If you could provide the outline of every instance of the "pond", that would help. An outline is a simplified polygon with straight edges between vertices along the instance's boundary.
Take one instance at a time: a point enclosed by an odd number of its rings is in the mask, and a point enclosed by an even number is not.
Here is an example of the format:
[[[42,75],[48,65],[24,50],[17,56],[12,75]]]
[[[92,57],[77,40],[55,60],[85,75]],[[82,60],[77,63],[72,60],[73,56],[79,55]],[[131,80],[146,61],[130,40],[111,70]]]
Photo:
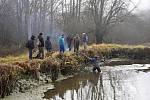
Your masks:
[[[44,95],[43,99],[58,100],[150,100],[150,85],[150,74],[149,69],[150,65],[146,64],[148,65],[132,64],[134,65],[122,65],[113,67],[107,66],[109,67],[103,67],[102,70],[103,72],[101,73],[83,72],[65,80],[57,82],[54,83],[54,89],[51,89],[44,93],[45,97]]]

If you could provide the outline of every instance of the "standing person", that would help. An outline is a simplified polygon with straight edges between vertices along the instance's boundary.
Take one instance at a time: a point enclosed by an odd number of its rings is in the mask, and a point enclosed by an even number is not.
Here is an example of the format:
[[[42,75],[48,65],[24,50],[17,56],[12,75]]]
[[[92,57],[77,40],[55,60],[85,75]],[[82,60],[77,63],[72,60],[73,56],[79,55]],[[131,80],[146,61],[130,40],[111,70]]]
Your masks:
[[[88,37],[87,33],[83,33],[82,36],[82,40],[84,47],[84,49],[87,49]]]
[[[29,59],[32,60],[33,56],[32,58],[34,48],[35,48],[34,42],[35,38],[36,37],[32,35],[30,41],[29,39],[27,43],[26,44],[27,49],[28,47],[29,55]]]
[[[72,40],[73,40],[71,36],[69,34],[66,39],[68,46],[70,52],[71,50]]]
[[[74,38],[74,52],[78,52],[79,51],[80,41],[80,37],[78,33]]]
[[[46,48],[47,52],[51,52],[52,48],[52,44],[50,40],[50,37],[48,35],[47,38],[45,42],[45,50]]]
[[[65,42],[64,35],[61,35],[59,38],[59,43],[60,53],[64,53],[65,51]]]
[[[40,59],[44,59],[44,42],[43,33],[40,33],[38,37],[39,42],[38,47],[39,51],[39,55],[38,53]]]

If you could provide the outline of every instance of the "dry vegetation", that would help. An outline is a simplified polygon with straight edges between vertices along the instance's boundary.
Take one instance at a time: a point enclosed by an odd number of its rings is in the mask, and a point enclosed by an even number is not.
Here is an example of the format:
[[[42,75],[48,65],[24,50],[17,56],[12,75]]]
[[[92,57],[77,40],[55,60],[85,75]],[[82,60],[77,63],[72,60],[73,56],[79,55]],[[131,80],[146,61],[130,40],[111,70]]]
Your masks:
[[[58,53],[59,52],[55,52],[47,54],[46,53],[46,58],[43,60],[36,60],[28,61],[26,55],[22,55],[18,57],[13,57],[9,56],[5,58],[0,58],[0,94],[3,98],[5,95],[9,95],[13,88],[13,84],[17,79],[20,76],[27,76],[25,75],[31,76],[36,79],[38,79],[39,72],[44,73],[51,75],[52,80],[56,80],[58,76],[58,74],[60,71],[62,75],[65,75],[72,74],[77,71],[84,67],[86,64],[87,66],[86,58],[79,53],[67,52],[64,54],[63,55]],[[140,59],[150,59],[150,48],[143,46],[131,46],[125,45],[107,44],[102,44],[98,45],[92,44],[94,45],[89,46],[87,50],[85,50],[81,49],[80,52],[83,53],[88,56],[97,55],[101,57],[103,56],[103,57],[108,59],[113,58],[121,58]]]

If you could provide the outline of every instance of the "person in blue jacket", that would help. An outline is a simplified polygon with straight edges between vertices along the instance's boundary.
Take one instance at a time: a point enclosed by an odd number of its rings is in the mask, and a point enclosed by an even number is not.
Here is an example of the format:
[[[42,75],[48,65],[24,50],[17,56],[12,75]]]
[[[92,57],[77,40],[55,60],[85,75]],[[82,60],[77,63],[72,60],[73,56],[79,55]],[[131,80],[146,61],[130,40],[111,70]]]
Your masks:
[[[60,52],[63,53],[65,52],[65,42],[64,35],[61,35],[59,38],[59,44]]]

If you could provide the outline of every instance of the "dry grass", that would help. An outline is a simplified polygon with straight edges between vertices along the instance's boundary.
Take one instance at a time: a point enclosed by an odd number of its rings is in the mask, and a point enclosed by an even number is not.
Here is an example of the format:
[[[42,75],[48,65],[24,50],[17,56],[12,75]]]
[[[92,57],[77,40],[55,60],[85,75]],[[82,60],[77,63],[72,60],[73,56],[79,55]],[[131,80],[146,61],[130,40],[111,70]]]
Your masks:
[[[0,63],[3,64],[10,64],[16,62],[27,61],[28,59],[28,55],[27,54],[23,54],[19,56],[8,56],[4,58],[0,58]]]
[[[133,50],[136,49],[134,50],[139,49],[145,49],[146,47],[147,46],[138,45],[132,46],[134,45],[125,45],[111,44],[102,44],[96,45],[98,44],[94,44],[90,46],[87,47],[89,48],[85,51],[93,50],[91,51],[97,52],[108,53],[114,50],[118,50],[127,49]],[[0,58],[0,63],[3,64],[10,64],[16,62],[20,62],[29,60],[28,59],[28,54],[23,54],[19,56],[11,56],[11,55],[4,58]],[[47,54],[46,53],[46,57],[52,56],[52,58],[57,58],[59,54],[59,52],[55,52]],[[65,52],[66,57],[67,56],[70,56],[74,54],[73,52]],[[81,46],[81,51],[83,51],[83,49]]]

